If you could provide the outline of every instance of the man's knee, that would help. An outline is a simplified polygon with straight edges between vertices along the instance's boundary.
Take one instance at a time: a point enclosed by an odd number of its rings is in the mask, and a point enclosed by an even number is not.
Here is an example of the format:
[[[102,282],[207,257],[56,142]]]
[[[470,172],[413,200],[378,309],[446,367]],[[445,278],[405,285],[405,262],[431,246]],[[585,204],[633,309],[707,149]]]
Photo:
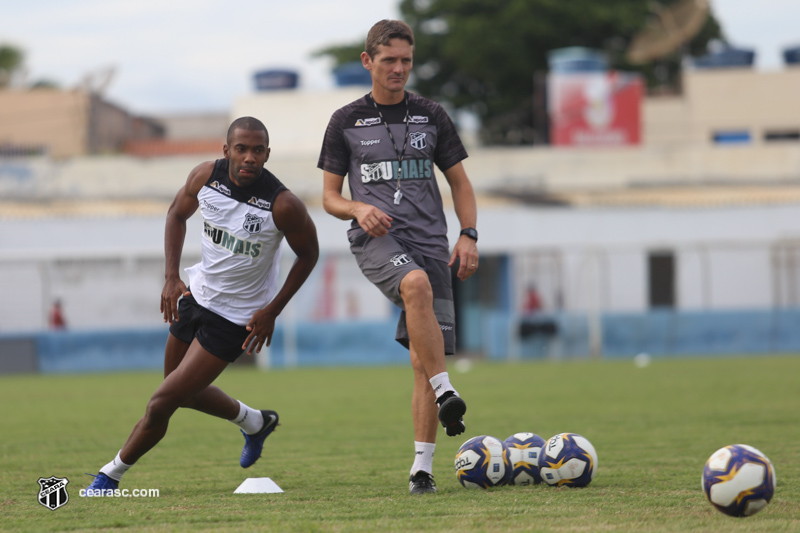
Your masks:
[[[166,396],[158,395],[154,395],[148,403],[145,414],[145,418],[148,424],[159,424],[167,422],[182,403]]]
[[[433,297],[433,293],[429,278],[425,272],[421,270],[413,270],[403,278],[400,288],[402,298],[407,307],[409,303],[417,302],[421,300],[426,301],[432,301]]]

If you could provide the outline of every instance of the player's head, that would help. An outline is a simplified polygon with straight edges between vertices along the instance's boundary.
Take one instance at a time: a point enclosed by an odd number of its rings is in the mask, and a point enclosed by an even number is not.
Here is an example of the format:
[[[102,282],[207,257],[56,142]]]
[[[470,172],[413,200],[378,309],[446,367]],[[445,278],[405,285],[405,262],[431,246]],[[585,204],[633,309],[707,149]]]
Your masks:
[[[372,96],[377,99],[378,103],[389,104],[402,97],[413,63],[414,38],[411,28],[402,21],[388,20],[381,20],[370,29],[366,43],[366,49],[361,55],[362,64],[370,73],[372,80]]]
[[[227,141],[223,148],[225,158],[229,160],[229,173],[232,180],[237,186],[246,186],[252,184],[260,177],[263,166],[269,157],[270,152],[269,145],[269,136],[266,128],[262,122],[252,117],[242,117],[234,121],[228,130]]]
[[[269,147],[269,135],[266,127],[261,121],[253,117],[246,116],[238,118],[232,122],[228,130],[226,139],[228,144],[231,145],[231,139],[235,129],[240,129],[254,131],[263,131],[266,139],[266,147]]]
[[[413,32],[409,25],[402,21],[384,19],[373,25],[369,32],[366,40],[365,51],[370,58],[374,59],[379,50],[379,46],[389,46],[391,39],[401,39],[407,41],[413,49],[414,43],[414,37]]]

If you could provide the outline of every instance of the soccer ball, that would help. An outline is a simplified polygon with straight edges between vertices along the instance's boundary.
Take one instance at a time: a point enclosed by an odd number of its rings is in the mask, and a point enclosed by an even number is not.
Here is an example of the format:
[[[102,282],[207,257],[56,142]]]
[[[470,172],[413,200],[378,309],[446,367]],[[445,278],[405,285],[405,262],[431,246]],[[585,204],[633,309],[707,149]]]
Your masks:
[[[455,473],[460,483],[467,488],[487,488],[505,485],[508,481],[512,470],[509,452],[504,443],[495,437],[483,435],[474,437],[462,444],[455,456]]]
[[[508,484],[525,486],[542,483],[542,479],[539,472],[539,457],[541,450],[545,443],[543,438],[533,433],[517,433],[505,439],[504,443],[509,451],[511,464],[513,469]]]
[[[542,449],[539,458],[539,469],[542,480],[550,485],[577,487],[586,487],[592,480],[598,464],[597,454],[591,443],[583,436],[573,433],[561,433],[550,438]]]
[[[718,510],[733,517],[744,517],[752,515],[764,509],[774,494],[776,477],[771,462],[762,452],[748,445],[737,444],[723,447],[710,456],[705,465],[702,477],[702,487],[708,500]]]

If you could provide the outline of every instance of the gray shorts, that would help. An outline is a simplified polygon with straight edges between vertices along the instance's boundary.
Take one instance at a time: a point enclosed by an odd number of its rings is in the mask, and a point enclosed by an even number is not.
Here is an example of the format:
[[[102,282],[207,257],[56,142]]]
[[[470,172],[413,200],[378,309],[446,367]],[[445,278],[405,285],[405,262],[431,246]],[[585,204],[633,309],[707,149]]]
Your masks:
[[[402,309],[398,323],[396,334],[396,340],[405,347],[409,349],[409,341],[404,304],[400,295],[400,285],[403,278],[412,270],[423,270],[428,276],[432,288],[434,312],[443,335],[446,355],[455,354],[455,318],[451,274],[446,262],[435,260],[418,253],[389,235],[377,238],[371,237],[359,229],[349,232],[350,248],[362,272],[389,300]]]

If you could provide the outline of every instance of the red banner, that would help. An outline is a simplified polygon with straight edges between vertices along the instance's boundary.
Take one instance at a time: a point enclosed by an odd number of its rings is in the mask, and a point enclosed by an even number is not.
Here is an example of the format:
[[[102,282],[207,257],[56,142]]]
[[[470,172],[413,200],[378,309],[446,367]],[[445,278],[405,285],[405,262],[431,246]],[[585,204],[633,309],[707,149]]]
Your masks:
[[[585,73],[555,73],[548,76],[548,109],[550,121],[550,140],[552,145],[563,146],[619,146],[640,144],[641,138],[641,104],[643,92],[642,78],[637,74],[612,71]]]

